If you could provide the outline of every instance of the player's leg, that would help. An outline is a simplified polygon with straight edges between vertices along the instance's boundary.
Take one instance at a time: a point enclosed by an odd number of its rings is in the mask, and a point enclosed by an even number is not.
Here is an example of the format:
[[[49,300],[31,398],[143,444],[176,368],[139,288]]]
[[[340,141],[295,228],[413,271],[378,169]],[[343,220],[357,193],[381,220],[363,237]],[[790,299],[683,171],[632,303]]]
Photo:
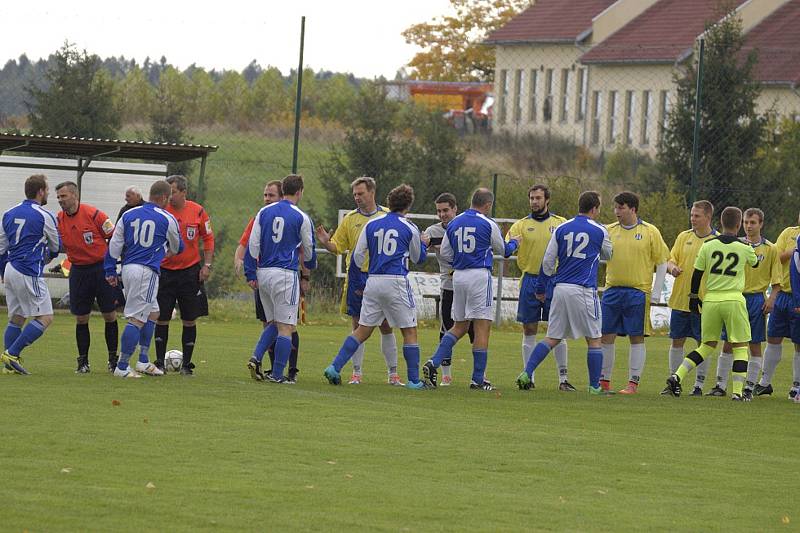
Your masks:
[[[703,388],[707,377],[710,357],[705,357],[702,363],[697,366],[695,373],[695,381],[692,392],[689,395],[698,397],[703,396]],[[698,346],[701,344],[701,317],[696,314],[690,314],[690,321],[692,334],[691,336],[696,342]],[[718,336],[713,340],[718,340],[720,336]]]
[[[275,307],[271,290],[272,283],[271,276],[274,269],[257,269],[258,287],[258,291],[264,314],[264,318],[267,326],[263,328],[252,354],[247,364],[251,377],[257,381],[263,380],[264,376],[261,369],[263,358],[269,347],[274,343],[278,333],[278,329],[275,323]]]
[[[90,373],[89,359],[90,337],[89,322],[90,314],[75,315],[76,320],[75,333],[76,341],[78,352],[76,373]]]
[[[715,385],[707,395],[710,396],[721,397],[726,395],[729,376],[732,370],[733,362],[733,345],[728,341],[727,334],[727,330],[724,328],[720,339],[723,341],[723,346],[718,357],[716,369],[716,381]]]
[[[622,330],[629,338],[629,365],[627,385],[619,392],[623,394],[636,394],[644,370],[646,359],[646,352],[645,337],[651,334],[650,313],[650,304],[649,295],[637,289],[630,288],[625,290],[625,307],[622,313]],[[603,320],[605,320],[605,309],[603,309]]]
[[[470,327],[470,322],[467,316],[469,300],[474,289],[473,284],[475,283],[474,276],[467,271],[456,271],[453,276],[454,288],[453,292],[452,315],[454,323],[441,339],[433,355],[423,366],[423,374],[426,384],[434,387],[438,386],[437,370],[445,359],[452,359],[452,352],[455,345],[467,332]]]
[[[75,265],[72,269],[68,278],[70,306],[70,312],[76,318],[75,335],[77,350],[77,364],[76,373],[86,373],[90,372],[89,361],[90,338],[89,319],[97,289],[96,277],[93,271],[89,270],[84,267]]]
[[[9,279],[10,271],[14,268],[9,264],[4,272],[4,276],[6,303],[8,310],[9,320],[4,333],[3,357],[10,347],[17,339],[21,334],[26,321],[20,298],[17,297],[15,289]],[[12,366],[4,362],[3,367],[3,372],[14,373]]]
[[[601,348],[603,356],[602,370],[600,380],[600,385],[603,390],[611,390],[611,381],[616,352],[615,347],[615,339],[618,334],[624,334],[623,324],[625,304],[625,290],[621,287],[611,287],[604,294],[601,303],[602,314],[601,337]]]
[[[530,355],[536,343],[536,336],[538,332],[538,323],[541,318],[542,310],[541,302],[536,299],[535,291],[536,285],[536,277],[526,273],[522,276],[518,300],[516,321],[522,324],[522,341],[521,352],[523,367],[525,366]]]
[[[52,322],[53,318],[52,304],[48,288],[43,278],[24,275],[20,273],[9,263],[6,268],[5,275],[5,287],[7,298],[13,292],[11,299],[13,303],[9,305],[9,312],[13,319],[15,314],[23,317],[22,323],[17,319],[15,323],[21,326],[24,322],[24,317],[32,317],[0,357],[6,368],[10,367],[15,374],[27,374],[28,372],[21,364],[20,357],[23,350],[40,338]],[[13,305],[14,311],[11,311]]]
[[[381,350],[387,366],[388,378],[387,380],[390,385],[399,386],[404,386],[397,371],[398,365],[398,352],[396,340],[393,329],[389,326],[388,322],[384,321],[379,328],[381,335]]]
[[[293,327],[291,336],[292,346],[289,358],[289,367],[287,373],[287,382],[292,383],[296,383],[296,377],[299,372],[298,361],[300,339],[296,327]]]
[[[706,302],[704,306],[701,320],[702,338],[702,343],[693,351],[686,355],[680,366],[667,380],[667,384],[673,396],[679,396],[682,391],[681,382],[683,382],[690,371],[693,370],[703,363],[713,352],[721,333],[724,322],[718,302]]]
[[[108,359],[108,363],[107,363],[109,371],[113,371],[116,366],[118,358],[119,328],[117,318],[116,310],[101,314],[104,321],[104,336],[107,349]]]
[[[149,276],[149,287],[144,297],[145,304],[149,306],[149,315],[140,330],[138,363],[135,366],[136,371],[145,374],[155,376],[163,376],[165,371],[149,361],[149,350],[153,339],[156,322],[161,315],[160,309],[158,305],[157,296],[159,285],[159,276],[155,274],[152,270],[145,268],[143,278],[145,281]]]
[[[761,379],[754,389],[754,394],[758,396],[763,395],[771,395],[773,391],[772,380],[776,369],[782,357],[782,347],[783,339],[791,337],[793,314],[791,296],[779,291],[767,324],[767,345],[764,353]]]
[[[488,349],[492,320],[485,318],[476,318],[474,315],[469,317],[472,321],[475,333],[475,338],[472,346],[473,362],[473,369],[470,388],[477,390],[493,390],[493,387],[489,381],[485,379],[485,375],[488,361]]]
[[[409,327],[407,328],[400,328],[403,336],[403,354],[407,367],[407,380],[406,387],[413,389],[421,389],[426,388],[425,384],[420,380],[419,366],[420,362],[420,352],[417,335],[417,327]]]
[[[265,270],[268,275],[268,285],[271,289],[272,307],[273,318],[276,324],[277,335],[274,341],[275,345],[275,358],[271,373],[265,376],[265,380],[274,383],[287,383],[284,372],[288,363],[292,347],[291,334],[297,323],[300,299],[299,277],[297,272],[277,268]],[[270,315],[265,301],[265,312]]]
[[[169,325],[179,296],[178,289],[179,278],[173,271],[162,269],[157,299],[160,311],[160,315],[156,323],[155,330],[155,338],[156,358],[155,365],[163,371],[166,352],[168,348],[169,330]]]
[[[749,357],[747,374],[744,389],[749,392],[751,396],[754,394],[754,390],[762,367],[763,361],[762,347],[761,343],[751,343],[749,345]]]
[[[96,300],[104,321],[104,337],[107,349],[108,361],[108,369],[113,372],[118,359],[118,351],[119,331],[116,312],[118,295],[116,289],[107,283],[102,266],[99,265],[95,270]]]
[[[348,277],[345,288],[345,306],[346,314],[351,317],[352,331],[355,331],[359,324],[359,319],[362,307],[363,293],[368,278],[365,274],[351,268],[348,272]],[[352,358],[353,368],[350,384],[357,384],[361,383],[365,353],[365,345],[362,343]]]
[[[752,337],[750,326],[750,319],[746,304],[734,301],[726,301],[719,304],[723,312],[723,317],[732,349],[733,356],[732,371],[732,387],[731,399],[738,401],[749,401],[753,396],[743,394],[747,370],[747,346]]]
[[[178,295],[177,299],[182,321],[182,334],[181,341],[183,354],[181,371],[181,375],[192,375],[195,367],[192,360],[197,338],[197,329],[196,322],[199,317],[208,315],[208,308],[207,297],[203,285],[199,279],[200,265],[198,264],[187,269],[180,271],[180,278],[178,282]]]
[[[454,321],[452,316],[453,298],[453,290],[447,289],[442,289],[439,303],[440,307],[440,323],[439,340],[441,341],[444,336],[454,325]],[[452,358],[444,358],[441,365],[442,375],[440,386],[449,386],[452,382]]]
[[[535,370],[548,355],[550,351],[564,339],[571,330],[569,326],[569,317],[566,307],[569,296],[565,285],[555,285],[554,292],[551,305],[549,309],[549,316],[547,334],[541,341],[537,343],[528,359],[523,371],[517,378],[518,387],[523,390],[530,389]]]

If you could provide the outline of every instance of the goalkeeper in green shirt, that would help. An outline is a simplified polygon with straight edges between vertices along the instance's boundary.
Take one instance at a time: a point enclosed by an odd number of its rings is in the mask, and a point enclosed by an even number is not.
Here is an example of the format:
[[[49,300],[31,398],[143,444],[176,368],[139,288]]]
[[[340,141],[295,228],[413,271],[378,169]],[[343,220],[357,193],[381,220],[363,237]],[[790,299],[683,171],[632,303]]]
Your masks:
[[[740,241],[737,236],[742,223],[742,211],[736,207],[727,207],[721,213],[722,235],[704,243],[699,251],[694,265],[689,304],[692,313],[701,313],[701,344],[686,356],[680,366],[667,380],[667,387],[673,396],[681,396],[681,383],[688,373],[714,352],[724,326],[733,349],[733,388],[732,401],[750,401],[753,395],[748,390],[743,396],[743,388],[748,366],[748,343],[751,338],[750,324],[743,291],[745,284],[745,265],[757,268],[759,261],[752,247]],[[704,302],[700,301],[698,294],[703,273],[707,273]]]

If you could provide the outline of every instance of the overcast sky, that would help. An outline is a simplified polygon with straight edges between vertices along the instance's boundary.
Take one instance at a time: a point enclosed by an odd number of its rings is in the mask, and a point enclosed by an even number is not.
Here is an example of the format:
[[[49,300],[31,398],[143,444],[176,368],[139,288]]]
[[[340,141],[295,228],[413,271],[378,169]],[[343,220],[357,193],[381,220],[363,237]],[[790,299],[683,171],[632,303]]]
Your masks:
[[[102,57],[123,55],[141,62],[148,56],[157,61],[163,54],[169,62],[183,69],[193,63],[206,68],[241,70],[254,58],[263,66],[274,65],[286,73],[297,65],[301,14],[306,16],[305,65],[313,68],[353,73],[362,77],[391,76],[414,56],[416,48],[406,44],[400,32],[412,24],[426,21],[448,12],[449,0],[309,0],[200,2],[139,0],[135,2],[115,2],[91,0],[20,2],[0,0],[0,65],[25,53],[32,60],[48,56],[68,40]]]

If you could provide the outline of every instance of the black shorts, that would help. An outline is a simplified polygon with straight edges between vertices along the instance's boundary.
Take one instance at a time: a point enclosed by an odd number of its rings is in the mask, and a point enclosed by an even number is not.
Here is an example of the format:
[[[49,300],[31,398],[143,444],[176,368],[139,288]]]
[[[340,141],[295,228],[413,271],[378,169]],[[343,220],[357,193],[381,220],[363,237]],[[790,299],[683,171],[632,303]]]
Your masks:
[[[199,281],[200,263],[185,269],[175,270],[161,269],[157,299],[159,307],[159,321],[169,321],[177,301],[182,321],[193,321],[202,316],[208,316],[208,303],[204,284]]]
[[[258,320],[262,322],[266,322],[266,318],[264,310],[263,305],[260,299],[260,295],[258,290],[254,290],[255,306],[255,313]]]
[[[106,280],[102,261],[91,265],[72,265],[68,279],[69,285],[70,312],[74,315],[80,316],[90,314],[95,300],[102,313],[107,313],[115,310],[118,306],[118,292]]]

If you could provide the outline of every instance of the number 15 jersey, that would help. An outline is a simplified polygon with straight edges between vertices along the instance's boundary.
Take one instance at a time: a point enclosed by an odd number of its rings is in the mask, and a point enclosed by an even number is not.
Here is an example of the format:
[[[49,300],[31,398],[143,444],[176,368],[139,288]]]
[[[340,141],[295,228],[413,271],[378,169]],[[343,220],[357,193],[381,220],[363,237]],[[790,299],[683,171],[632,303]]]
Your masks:
[[[742,293],[745,286],[745,266],[757,267],[759,262],[753,248],[749,245],[741,242],[735,237],[723,235],[703,243],[698,253],[694,268],[706,272],[706,292],[703,300],[707,302],[720,301],[737,301],[746,302]]]

